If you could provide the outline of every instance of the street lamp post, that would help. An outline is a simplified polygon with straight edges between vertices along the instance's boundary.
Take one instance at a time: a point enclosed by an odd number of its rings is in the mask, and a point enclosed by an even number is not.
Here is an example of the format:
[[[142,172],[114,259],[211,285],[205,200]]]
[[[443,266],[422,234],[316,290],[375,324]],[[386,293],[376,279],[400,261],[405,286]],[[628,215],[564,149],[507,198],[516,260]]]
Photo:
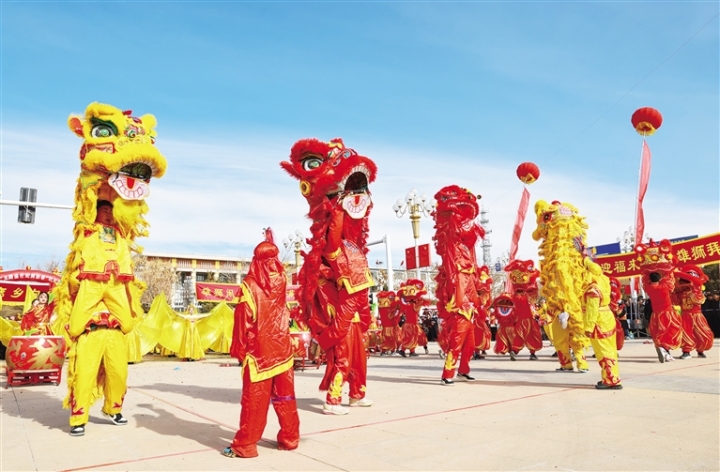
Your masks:
[[[432,201],[424,194],[417,195],[417,189],[412,189],[406,196],[404,201],[400,199],[393,205],[393,209],[399,219],[407,212],[410,218],[413,232],[413,236],[415,243],[415,251],[417,278],[421,281],[421,272],[420,268],[418,244],[420,233],[420,220],[422,216],[429,217],[432,209]]]
[[[636,230],[633,226],[629,226],[628,230],[624,231],[623,236],[616,239],[620,244],[620,248],[623,253],[629,252],[633,250],[636,244],[648,239],[649,239],[648,234],[641,235],[640,240],[636,242]]]
[[[294,234],[290,234],[287,238],[283,240],[283,244],[286,250],[294,249],[295,259],[296,273],[299,273],[301,264],[301,251],[305,244],[303,234],[297,229]]]

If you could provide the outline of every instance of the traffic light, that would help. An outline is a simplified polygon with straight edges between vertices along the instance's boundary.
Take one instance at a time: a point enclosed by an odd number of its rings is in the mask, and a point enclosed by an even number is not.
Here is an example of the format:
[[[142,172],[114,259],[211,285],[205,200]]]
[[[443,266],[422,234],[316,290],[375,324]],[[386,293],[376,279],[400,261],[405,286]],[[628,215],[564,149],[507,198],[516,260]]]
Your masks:
[[[36,207],[32,206],[22,205],[18,207],[18,222],[25,224],[33,224],[35,220],[35,215]],[[37,190],[35,189],[22,187],[20,190],[20,201],[25,202],[36,202],[37,194]]]

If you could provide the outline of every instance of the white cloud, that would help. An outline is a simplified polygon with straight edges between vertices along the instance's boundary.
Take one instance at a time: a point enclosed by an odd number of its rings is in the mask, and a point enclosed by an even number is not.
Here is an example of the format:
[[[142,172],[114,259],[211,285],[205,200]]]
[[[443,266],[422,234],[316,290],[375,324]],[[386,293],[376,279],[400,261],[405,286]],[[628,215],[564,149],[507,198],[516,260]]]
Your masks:
[[[298,230],[309,236],[306,204],[299,191],[297,181],[286,175],[278,165],[288,154],[295,137],[271,139],[244,137],[230,144],[161,140],[158,146],[168,159],[168,171],[165,177],[153,181],[150,208],[151,237],[138,241],[149,252],[249,257],[254,246],[260,241],[262,228],[272,226],[279,241]],[[374,206],[370,223],[370,242],[388,234],[392,245],[393,266],[397,268],[404,257],[404,248],[414,245],[408,216],[397,219],[392,210],[393,203],[414,188],[430,197],[443,186],[453,184],[464,186],[483,196],[481,203],[489,212],[493,261],[508,249],[522,189],[514,171],[519,162],[511,162],[502,156],[488,155],[477,156],[438,154],[420,149],[399,149],[378,143],[356,143],[346,140],[348,145],[373,158],[379,167],[378,180],[372,187]],[[535,225],[532,207],[538,199],[567,201],[577,206],[589,223],[588,242],[592,245],[611,243],[634,223],[635,189],[594,180],[591,171],[584,175],[542,173],[539,180],[529,187],[531,202],[518,253],[520,259],[537,259],[537,243],[530,238]],[[71,204],[79,166],[77,156],[79,141],[69,133],[49,132],[38,138],[12,130],[3,130],[2,199],[16,200],[19,186],[38,188],[38,202]],[[72,233],[70,211],[39,208],[35,225],[23,225],[16,222],[17,208],[4,205],[2,209],[1,263],[7,269],[22,261],[36,264],[51,258],[65,258]],[[646,233],[657,239],[718,232],[719,225],[718,202],[696,201],[687,189],[663,187],[651,179],[645,202]],[[433,224],[431,218],[422,218],[420,244],[431,242]],[[385,261],[385,247],[373,246],[369,255],[371,266],[378,260]]]

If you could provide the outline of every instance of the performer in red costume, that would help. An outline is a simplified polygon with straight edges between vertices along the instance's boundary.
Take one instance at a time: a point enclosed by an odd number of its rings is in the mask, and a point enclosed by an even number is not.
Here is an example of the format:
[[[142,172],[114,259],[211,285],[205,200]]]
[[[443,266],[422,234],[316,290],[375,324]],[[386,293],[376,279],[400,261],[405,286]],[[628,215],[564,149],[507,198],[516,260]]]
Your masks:
[[[21,329],[28,335],[41,335],[50,336],[54,334],[50,327],[50,320],[56,305],[55,301],[48,303],[49,297],[48,292],[40,292],[36,299],[38,303],[31,308],[23,317],[21,321]]]
[[[341,406],[343,384],[349,383],[350,406],[370,406],[374,403],[365,397],[367,368],[364,338],[371,321],[368,299],[368,288],[374,285],[366,258],[369,214],[372,204],[368,184],[374,181],[377,170],[373,161],[346,147],[341,139],[334,139],[328,143],[313,139],[302,139],[291,148],[290,161],[281,162],[281,167],[300,182],[300,189],[310,208],[308,216],[312,221],[309,253],[303,253],[305,261],[299,274],[299,300],[308,325],[320,345],[326,352],[327,367],[319,388],[327,392],[323,413],[333,415],[348,414],[348,409]]]
[[[419,314],[423,306],[427,306],[429,303],[424,297],[427,293],[423,282],[418,279],[409,279],[402,283],[397,293],[399,300],[399,304],[398,308],[401,314],[405,315],[405,322],[401,329],[400,338],[400,347],[399,352],[401,356],[406,357],[405,350],[409,350],[409,356],[414,357],[419,356],[414,352],[418,345],[423,346],[427,355],[428,352],[426,335],[419,324]]]
[[[434,197],[437,204],[432,214],[435,221],[435,233],[434,237],[436,252],[440,255],[442,262],[438,270],[436,296],[438,300],[438,314],[444,320],[441,328],[447,344],[446,357],[440,383],[447,386],[454,385],[455,370],[458,369],[457,380],[475,381],[469,374],[470,370],[469,361],[473,354],[475,344],[473,319],[479,306],[477,281],[479,271],[475,250],[476,242],[484,237],[484,229],[474,221],[480,212],[476,197],[466,189],[453,185],[442,188]]]
[[[508,294],[504,293],[494,299],[492,304],[494,312],[494,316],[497,322],[497,329],[495,339],[495,344],[493,350],[496,354],[503,355],[510,353],[511,360],[515,361],[515,354],[512,348],[514,342],[516,317],[513,299]]]
[[[392,291],[383,291],[377,293],[378,301],[378,309],[381,326],[381,337],[382,341],[381,348],[381,356],[389,356],[396,352],[398,348],[398,342],[399,332],[398,323],[400,316],[398,309],[398,303],[396,294]]]
[[[705,297],[703,293],[704,285],[708,278],[701,268],[695,265],[685,264],[674,273],[676,282],[673,297],[675,304],[681,307],[681,317],[683,330],[681,347],[683,353],[679,359],[691,358],[691,351],[695,349],[699,358],[706,358],[704,352],[712,348],[714,336],[705,317],[702,313],[701,306],[705,301]]]
[[[289,326],[290,315],[285,302],[287,281],[283,265],[278,257],[279,251],[273,241],[272,232],[267,228],[265,241],[261,242],[255,249],[248,273],[241,285],[240,299],[235,310],[235,319],[230,354],[241,362],[243,367],[243,380],[240,421],[240,426],[231,445],[223,450],[223,455],[230,457],[258,457],[257,446],[266,425],[269,406],[272,402],[281,428],[277,435],[278,449],[292,450],[297,448],[300,440],[298,412],[294,389],[293,352]]]
[[[619,303],[622,298],[621,282],[616,277],[609,277],[610,283],[610,298],[609,307],[616,319],[616,350],[619,351],[624,347],[624,330],[621,321],[618,317],[618,314],[622,313],[622,308],[620,308]]]
[[[542,349],[542,338],[540,327],[535,319],[534,304],[537,300],[538,296],[537,280],[541,273],[535,268],[532,260],[513,260],[504,270],[508,272],[512,288],[512,297],[515,315],[515,326],[510,355],[512,360],[515,360],[515,356],[526,346],[530,352],[529,360],[537,360],[536,351]]]
[[[489,274],[489,269],[485,264],[479,268],[477,285],[478,289],[477,295],[478,301],[477,312],[473,321],[474,325],[475,349],[473,359],[484,359],[486,352],[491,346],[492,334],[488,324],[489,320],[489,309],[492,302],[491,296],[492,290],[492,279]]]
[[[656,348],[658,358],[661,363],[675,360],[669,351],[680,347],[682,339],[682,323],[679,315],[675,312],[672,302],[672,294],[675,288],[675,277],[673,273],[676,265],[676,260],[671,243],[667,240],[663,240],[658,243],[651,240],[648,245],[641,243],[634,248],[636,262],[642,269],[642,278],[643,288],[650,298],[654,310],[648,327]]]

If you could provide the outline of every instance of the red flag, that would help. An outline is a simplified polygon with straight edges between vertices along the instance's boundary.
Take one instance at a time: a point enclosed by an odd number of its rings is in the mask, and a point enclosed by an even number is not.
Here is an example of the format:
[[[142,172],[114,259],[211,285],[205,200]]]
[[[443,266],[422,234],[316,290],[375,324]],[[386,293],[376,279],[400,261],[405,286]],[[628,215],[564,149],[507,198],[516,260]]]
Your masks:
[[[643,140],[643,145],[639,178],[636,214],[636,224],[635,243],[636,245],[642,242],[644,231],[644,216],[642,204],[646,193],[649,181],[651,169],[651,152],[645,140]]]
[[[528,209],[530,197],[529,191],[525,188],[524,188],[513,231],[509,255],[509,260],[512,261],[515,259],[518,249],[518,245],[521,234]]]

